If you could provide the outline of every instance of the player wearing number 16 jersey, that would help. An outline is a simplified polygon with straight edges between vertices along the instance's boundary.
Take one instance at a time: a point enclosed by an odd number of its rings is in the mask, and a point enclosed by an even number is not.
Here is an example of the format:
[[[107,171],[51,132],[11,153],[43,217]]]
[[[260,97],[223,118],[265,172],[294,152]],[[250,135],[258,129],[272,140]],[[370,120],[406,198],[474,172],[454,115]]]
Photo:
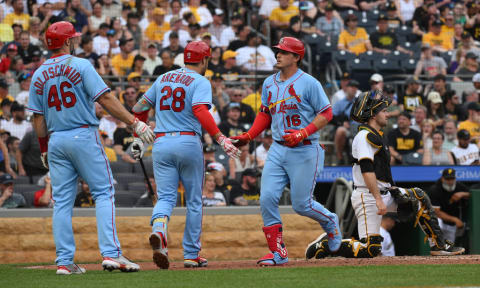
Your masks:
[[[337,216],[312,199],[312,195],[318,173],[323,167],[324,151],[318,143],[318,135],[316,131],[324,127],[332,117],[331,107],[328,99],[321,85],[316,79],[302,71],[298,66],[304,55],[304,44],[299,40],[292,37],[283,37],[275,48],[277,61],[276,66],[280,71],[264,80],[261,98],[262,102],[261,111],[257,116],[251,129],[247,133],[231,138],[239,141],[235,145],[244,145],[253,139],[263,130],[271,125],[274,142],[269,151],[262,174],[260,204],[264,225],[263,229],[271,252],[260,259],[257,263],[262,266],[282,265],[288,262],[287,251],[282,239],[282,224],[278,207],[285,186],[290,183],[291,196],[293,209],[299,214],[316,220],[328,234],[330,248],[334,251],[340,248],[341,235]]]
[[[123,256],[117,236],[115,221],[114,189],[112,173],[98,134],[98,120],[95,115],[95,100],[115,117],[129,125],[146,142],[153,142],[153,131],[145,124],[129,113],[113,95],[88,60],[70,56],[81,33],[77,33],[70,22],[58,22],[50,25],[46,32],[47,45],[53,56],[42,64],[33,75],[30,90],[28,108],[34,115],[33,125],[39,138],[42,161],[50,171],[54,202],[53,221],[53,231],[56,248],[57,274],[78,274],[85,273],[85,269],[79,267],[73,263],[75,248],[72,226],[72,212],[77,190],[77,180],[80,175],[88,184],[95,203],[97,220],[98,242],[103,259],[102,266],[107,270],[119,269],[123,271],[138,271],[140,267]]]
[[[153,210],[151,222],[153,232],[149,238],[153,251],[153,259],[156,265],[163,269],[167,269],[169,265],[167,250],[167,224],[173,208],[176,204],[178,183],[180,179],[185,187],[185,196],[187,207],[186,223],[183,241],[185,267],[207,267],[207,260],[199,256],[202,225],[202,190],[204,170],[203,151],[201,141],[202,127],[218,142],[226,153],[232,157],[238,157],[240,153],[227,137],[220,133],[209,111],[212,99],[211,84],[204,76],[211,54],[210,47],[204,42],[198,41],[188,43],[184,51],[184,60],[186,67],[168,72],[159,76],[152,86],[132,109],[140,119],[147,119],[149,107],[155,107],[156,123],[155,131],[156,137],[153,149],[153,167],[157,190],[158,201]],[[143,153],[143,143],[135,138],[132,148],[134,157],[139,158]]]

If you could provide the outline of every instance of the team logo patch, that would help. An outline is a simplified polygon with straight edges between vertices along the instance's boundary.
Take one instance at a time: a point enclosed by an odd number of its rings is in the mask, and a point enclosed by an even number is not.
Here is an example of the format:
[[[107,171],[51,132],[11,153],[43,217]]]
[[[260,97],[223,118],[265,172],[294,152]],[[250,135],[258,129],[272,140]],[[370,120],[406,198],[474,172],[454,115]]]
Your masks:
[[[296,92],[293,86],[293,84],[289,87],[288,91],[289,95],[295,97],[296,99],[300,104],[301,101],[300,96],[296,94]]]

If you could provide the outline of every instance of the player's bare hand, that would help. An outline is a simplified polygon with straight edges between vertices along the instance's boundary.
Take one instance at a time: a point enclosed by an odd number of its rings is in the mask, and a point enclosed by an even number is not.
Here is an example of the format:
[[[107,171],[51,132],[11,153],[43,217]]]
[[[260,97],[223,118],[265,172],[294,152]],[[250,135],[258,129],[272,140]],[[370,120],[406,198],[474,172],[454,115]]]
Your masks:
[[[232,142],[236,147],[240,147],[246,145],[252,140],[248,132],[244,133],[242,135],[230,137],[230,139]]]
[[[297,130],[292,129],[284,130],[284,132],[287,134],[282,137],[285,141],[285,145],[289,147],[293,147],[297,146],[300,142],[302,142],[304,138],[308,137],[307,133],[306,133],[305,129]]]
[[[387,213],[387,209],[385,204],[384,203],[382,198],[378,198],[377,200],[376,198],[376,205],[378,210],[377,213],[379,215],[385,215]]]
[[[48,152],[42,152],[41,154],[41,158],[43,166],[47,169],[49,169],[48,160]]]
[[[229,156],[233,158],[239,158],[241,153],[241,151],[233,144],[231,140],[224,135],[220,135],[217,140],[217,142],[227,154]]]
[[[152,144],[154,141],[154,134],[150,127],[145,123],[136,118],[132,126],[133,129],[140,139],[144,142],[148,144]]]
[[[464,222],[460,219],[456,217],[455,216],[455,220],[454,221],[457,228],[463,228],[464,224]]]
[[[131,148],[132,155],[135,160],[138,160],[142,158],[144,154],[145,149],[143,141],[139,138],[134,138]]]

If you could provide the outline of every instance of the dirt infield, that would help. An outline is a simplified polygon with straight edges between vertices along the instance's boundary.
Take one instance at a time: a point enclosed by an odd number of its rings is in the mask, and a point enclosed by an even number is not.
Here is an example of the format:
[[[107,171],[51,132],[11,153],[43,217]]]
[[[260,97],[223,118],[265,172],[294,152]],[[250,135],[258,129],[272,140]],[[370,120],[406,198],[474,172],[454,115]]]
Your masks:
[[[317,260],[291,259],[288,264],[280,267],[314,267],[337,266],[356,266],[379,265],[398,265],[421,264],[480,264],[480,255],[462,255],[458,256],[439,256],[435,257],[421,256],[408,256],[386,257],[378,257],[370,259],[349,259],[340,257]],[[240,260],[236,261],[210,261],[207,268],[198,268],[204,270],[234,269],[240,269],[257,268],[255,260]],[[158,269],[152,262],[140,262],[141,270],[156,270]],[[84,267],[88,270],[102,270],[101,264],[81,264],[80,266]],[[188,270],[183,267],[183,262],[174,262],[170,264],[170,270]],[[56,269],[56,265],[50,265],[46,266],[30,266],[25,268],[32,269]]]

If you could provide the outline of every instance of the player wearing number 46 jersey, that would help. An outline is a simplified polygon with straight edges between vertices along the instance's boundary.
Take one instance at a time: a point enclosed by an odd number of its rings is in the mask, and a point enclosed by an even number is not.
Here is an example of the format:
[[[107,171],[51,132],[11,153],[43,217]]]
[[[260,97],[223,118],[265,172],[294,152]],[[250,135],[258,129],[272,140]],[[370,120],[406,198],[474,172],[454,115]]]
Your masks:
[[[172,210],[176,203],[178,183],[180,179],[185,187],[185,196],[187,207],[186,221],[183,242],[185,267],[207,267],[207,260],[199,256],[202,225],[202,190],[204,170],[203,148],[201,143],[202,127],[216,140],[227,154],[232,157],[238,157],[240,153],[227,137],[221,134],[208,110],[211,106],[212,96],[211,84],[204,76],[211,55],[210,48],[205,42],[195,41],[186,45],[184,52],[185,68],[174,70],[159,76],[152,86],[133,108],[135,114],[142,119],[147,119],[149,107],[155,107],[156,123],[155,131],[156,137],[153,149],[153,164],[155,179],[157,186],[158,201],[153,210],[151,221],[153,231],[149,239],[153,252],[153,259],[156,265],[163,269],[168,269],[169,265],[167,246],[167,226]],[[132,147],[132,151],[135,158],[141,157],[143,153],[143,142],[136,138]]]
[[[304,55],[304,45],[300,40],[290,37],[283,37],[275,48],[277,61],[276,67],[281,71],[267,78],[263,84],[261,101],[262,101],[261,111],[257,116],[252,127],[247,133],[231,138],[237,141],[235,145],[244,145],[253,139],[262,131],[271,125],[274,142],[269,151],[262,174],[260,203],[264,225],[263,230],[265,234],[270,252],[256,263],[262,266],[282,265],[288,262],[287,250],[282,239],[282,224],[278,207],[280,198],[286,185],[290,183],[291,196],[293,209],[299,214],[316,220],[329,235],[328,246],[334,251],[339,248],[341,237],[337,216],[326,209],[312,198],[318,172],[323,169],[324,151],[318,143],[318,135],[316,131],[324,127],[332,117],[331,107],[328,99],[321,85],[316,79],[302,71],[298,66]]]
[[[50,25],[46,32],[47,45],[53,56],[42,64],[33,75],[30,90],[28,108],[34,115],[34,128],[39,138],[42,161],[50,171],[54,202],[53,223],[53,231],[56,248],[57,274],[64,275],[85,273],[85,269],[73,263],[75,245],[72,227],[72,212],[77,190],[77,179],[80,175],[88,184],[96,205],[98,243],[103,259],[102,266],[108,270],[118,269],[122,271],[138,271],[140,267],[123,256],[116,232],[113,178],[109,163],[102,146],[98,132],[99,121],[95,115],[94,101],[98,102],[115,117],[125,123],[132,126],[133,130],[146,142],[153,142],[153,133],[149,127],[129,113],[112,94],[88,60],[78,58],[71,55],[82,33],[76,33],[72,24],[67,22],[58,22]]]

